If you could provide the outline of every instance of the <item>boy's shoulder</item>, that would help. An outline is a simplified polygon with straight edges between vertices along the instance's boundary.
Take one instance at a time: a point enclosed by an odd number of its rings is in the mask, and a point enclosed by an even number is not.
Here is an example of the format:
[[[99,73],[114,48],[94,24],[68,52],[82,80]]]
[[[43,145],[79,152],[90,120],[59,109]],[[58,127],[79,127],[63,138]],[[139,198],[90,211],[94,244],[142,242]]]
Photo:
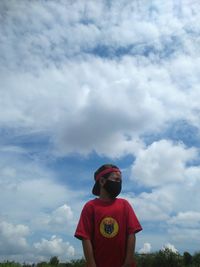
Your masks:
[[[86,202],[85,205],[90,206],[90,205],[94,205],[95,203],[96,197],[95,199],[91,199]]]
[[[97,199],[93,199],[89,200],[85,203],[84,208],[89,208],[95,206],[96,200]]]
[[[133,203],[130,203],[127,199],[121,198],[116,199],[118,200],[118,204],[124,207],[124,208],[128,210],[133,209],[132,204]]]
[[[117,198],[117,201],[120,203],[122,203],[126,205],[129,204],[128,200],[127,200],[123,198]]]

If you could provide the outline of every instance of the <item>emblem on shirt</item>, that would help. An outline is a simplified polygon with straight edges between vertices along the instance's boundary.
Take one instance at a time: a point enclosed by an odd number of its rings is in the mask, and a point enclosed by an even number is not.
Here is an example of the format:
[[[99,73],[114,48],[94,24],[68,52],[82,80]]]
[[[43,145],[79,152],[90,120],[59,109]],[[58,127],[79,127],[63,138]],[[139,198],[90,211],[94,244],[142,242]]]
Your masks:
[[[110,217],[106,217],[103,219],[102,220],[100,224],[100,232],[104,237],[108,238],[112,238],[116,236],[119,230],[119,226],[117,222],[114,218]]]

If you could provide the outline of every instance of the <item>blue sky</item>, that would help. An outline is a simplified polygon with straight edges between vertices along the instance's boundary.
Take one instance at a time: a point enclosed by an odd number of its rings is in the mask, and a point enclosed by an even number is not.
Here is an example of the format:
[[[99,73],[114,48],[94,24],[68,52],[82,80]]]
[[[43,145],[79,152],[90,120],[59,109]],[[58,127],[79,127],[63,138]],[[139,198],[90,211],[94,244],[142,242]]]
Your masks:
[[[199,206],[200,166],[199,148],[200,144],[200,91],[199,87],[200,77],[200,3],[194,0],[108,1],[88,1],[83,0],[71,1],[32,1],[2,0],[0,4],[0,142],[0,259],[33,262],[48,260],[52,256],[58,256],[61,261],[82,257],[81,243],[73,237],[77,222],[84,203],[92,198],[93,172],[104,163],[114,163],[122,169],[123,177],[123,191],[120,195],[130,201],[134,208],[144,229],[137,237],[137,251],[147,253],[168,247],[181,253],[188,251],[192,254],[200,248],[200,210]]]

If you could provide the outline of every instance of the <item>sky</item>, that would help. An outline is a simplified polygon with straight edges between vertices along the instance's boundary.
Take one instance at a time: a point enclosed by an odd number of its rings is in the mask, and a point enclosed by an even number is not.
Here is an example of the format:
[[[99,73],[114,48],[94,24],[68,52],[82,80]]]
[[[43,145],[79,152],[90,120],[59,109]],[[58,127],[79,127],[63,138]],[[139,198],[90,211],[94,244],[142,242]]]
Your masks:
[[[123,182],[123,189],[120,197],[127,199],[133,207],[143,228],[142,232],[138,233],[136,251],[140,253],[154,252],[166,247],[183,254],[184,250],[193,253],[200,250],[200,242],[200,110],[200,3],[196,0],[104,0],[100,1],[96,0],[0,0],[0,261],[11,260],[22,262],[32,262],[47,261],[54,255],[64,262],[83,257],[81,242],[73,237],[83,204],[94,197],[91,192],[94,182],[93,176],[96,169],[105,163],[113,163],[122,170]]]

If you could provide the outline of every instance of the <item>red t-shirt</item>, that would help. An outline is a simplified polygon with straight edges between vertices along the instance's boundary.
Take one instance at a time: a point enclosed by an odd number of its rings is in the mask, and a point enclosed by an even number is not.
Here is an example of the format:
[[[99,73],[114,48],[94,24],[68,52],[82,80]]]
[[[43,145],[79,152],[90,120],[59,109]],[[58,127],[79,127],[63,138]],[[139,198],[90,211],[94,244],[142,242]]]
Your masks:
[[[90,201],[86,203],[82,211],[78,225],[75,233],[75,237],[82,239],[87,239],[91,240],[94,252],[94,256],[97,267],[121,267],[123,264],[125,259],[127,238],[129,234],[137,233],[142,230],[142,228],[130,204],[124,199],[116,198],[115,200],[109,201],[104,201],[99,199],[95,199]]]

